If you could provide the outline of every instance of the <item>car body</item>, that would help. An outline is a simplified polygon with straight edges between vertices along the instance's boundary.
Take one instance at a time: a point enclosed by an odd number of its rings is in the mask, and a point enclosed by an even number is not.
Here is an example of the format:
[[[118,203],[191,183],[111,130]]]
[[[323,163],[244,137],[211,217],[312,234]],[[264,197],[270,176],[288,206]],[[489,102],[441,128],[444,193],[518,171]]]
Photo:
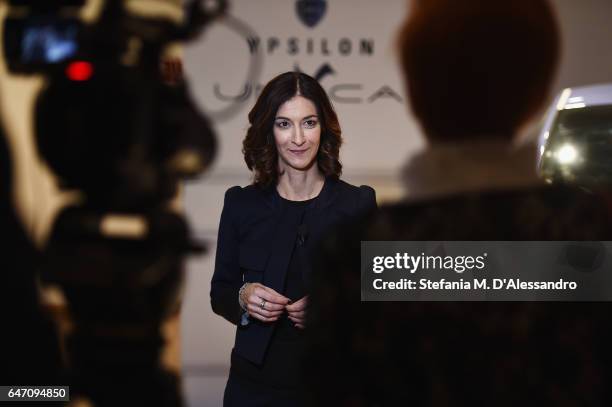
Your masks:
[[[557,97],[546,116],[539,140],[538,172],[548,183],[563,182],[587,188],[612,186],[612,84],[602,84],[564,89]]]

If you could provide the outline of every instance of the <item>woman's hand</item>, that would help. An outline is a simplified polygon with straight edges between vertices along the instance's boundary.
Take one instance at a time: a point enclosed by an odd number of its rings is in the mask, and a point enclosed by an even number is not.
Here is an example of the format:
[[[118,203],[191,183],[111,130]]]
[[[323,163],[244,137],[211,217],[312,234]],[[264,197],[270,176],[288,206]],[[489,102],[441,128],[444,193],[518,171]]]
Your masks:
[[[249,315],[264,322],[275,322],[284,311],[286,306],[290,300],[274,290],[259,283],[249,283],[243,291],[241,295],[241,299],[246,305],[247,311]]]
[[[305,325],[306,308],[308,303],[308,296],[304,296],[304,297],[297,301],[285,307],[288,313],[288,318],[295,323],[296,328],[304,329]]]

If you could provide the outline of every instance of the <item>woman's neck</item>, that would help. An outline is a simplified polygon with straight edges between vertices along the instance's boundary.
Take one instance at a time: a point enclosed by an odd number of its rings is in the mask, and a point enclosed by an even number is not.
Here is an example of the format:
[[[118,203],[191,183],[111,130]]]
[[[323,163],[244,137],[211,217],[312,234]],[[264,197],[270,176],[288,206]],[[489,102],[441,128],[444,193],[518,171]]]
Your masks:
[[[294,201],[303,201],[317,197],[321,191],[323,187],[325,179],[323,175],[315,165],[314,167],[306,171],[302,171],[291,168],[285,168],[279,176],[277,186],[277,190],[281,197]]]

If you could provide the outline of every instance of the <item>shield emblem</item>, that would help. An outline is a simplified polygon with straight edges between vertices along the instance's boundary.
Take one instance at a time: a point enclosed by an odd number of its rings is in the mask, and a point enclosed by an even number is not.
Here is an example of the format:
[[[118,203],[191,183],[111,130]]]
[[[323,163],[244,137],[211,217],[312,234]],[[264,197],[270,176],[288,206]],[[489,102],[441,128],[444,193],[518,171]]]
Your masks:
[[[310,28],[312,28],[318,24],[321,20],[325,14],[327,6],[326,0],[298,0],[296,3],[296,11],[299,18],[302,23]]]

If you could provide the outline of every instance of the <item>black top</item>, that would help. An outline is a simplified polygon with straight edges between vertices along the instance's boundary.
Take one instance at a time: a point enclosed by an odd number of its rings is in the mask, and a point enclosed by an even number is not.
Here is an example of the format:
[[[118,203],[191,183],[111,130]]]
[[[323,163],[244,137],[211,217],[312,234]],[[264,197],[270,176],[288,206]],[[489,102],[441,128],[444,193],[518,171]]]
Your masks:
[[[283,202],[274,185],[268,187],[251,186],[243,187],[232,187],[226,192],[224,205],[220,221],[213,278],[211,282],[211,303],[213,311],[234,324],[238,324],[243,313],[238,302],[238,291],[245,282],[258,282],[281,293],[285,291],[287,274],[296,242],[300,219],[289,212],[294,207]],[[304,213],[304,218],[308,225],[307,238],[304,243],[307,261],[302,272],[307,287],[312,275],[311,260],[318,249],[317,243],[339,225],[360,217],[376,207],[374,190],[368,186],[355,187],[333,177],[327,177],[321,192]],[[251,319],[247,325],[239,324],[235,341],[234,352],[256,364],[263,363],[274,330],[274,325]]]
[[[283,198],[283,201],[300,217],[300,221],[297,232],[297,236],[289,265],[285,282],[285,288],[282,294],[294,302],[299,300],[306,295],[306,290],[304,280],[304,272],[305,243],[308,238],[308,224],[305,223],[304,214],[307,209],[316,199],[316,197],[311,199],[303,201],[292,201]],[[295,327],[293,322],[285,314],[278,321],[275,335],[273,340],[295,340],[299,338],[300,334],[299,329]]]
[[[231,370],[233,377],[256,384],[271,386],[277,388],[298,388],[301,381],[300,362],[303,346],[302,342],[303,334],[301,328],[297,328],[285,312],[274,325],[274,330],[262,365],[257,365],[237,355],[233,355]],[[306,250],[306,241],[308,237],[308,226],[304,214],[317,198],[303,201],[291,201],[281,197],[283,202],[287,207],[287,221],[297,219],[296,236],[285,280],[285,288],[281,293],[294,302],[306,296],[306,289],[304,281]]]

